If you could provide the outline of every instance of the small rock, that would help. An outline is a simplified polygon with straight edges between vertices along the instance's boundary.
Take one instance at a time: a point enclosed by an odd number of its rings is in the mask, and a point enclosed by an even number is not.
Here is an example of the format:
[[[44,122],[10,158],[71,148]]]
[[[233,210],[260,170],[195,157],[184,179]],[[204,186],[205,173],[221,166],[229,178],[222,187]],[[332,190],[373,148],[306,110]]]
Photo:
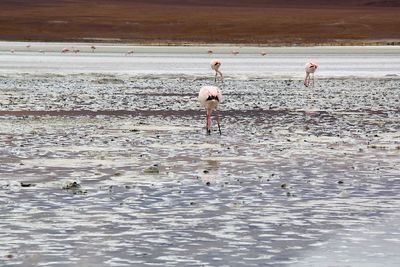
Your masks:
[[[35,184],[23,182],[20,182],[21,187],[28,187],[35,186]]]
[[[78,182],[74,181],[67,181],[69,182],[64,183],[62,187],[63,190],[77,189],[80,188],[80,184]]]
[[[158,174],[160,172],[159,169],[158,165],[156,164],[154,165],[149,167],[143,170],[144,173],[147,174]]]
[[[344,198],[345,198],[349,197],[349,193],[346,191],[342,191],[339,195],[339,197]]]

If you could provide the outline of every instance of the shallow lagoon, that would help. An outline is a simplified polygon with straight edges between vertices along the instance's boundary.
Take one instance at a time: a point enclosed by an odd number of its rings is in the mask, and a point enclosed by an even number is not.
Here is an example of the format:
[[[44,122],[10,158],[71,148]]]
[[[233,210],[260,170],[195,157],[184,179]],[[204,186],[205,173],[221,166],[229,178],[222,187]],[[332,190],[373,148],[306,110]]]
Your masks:
[[[219,85],[225,94],[221,109],[223,136],[214,131],[210,136],[205,135],[203,113],[197,103],[196,94],[200,86],[212,83],[207,47],[187,48],[172,53],[147,51],[129,56],[123,54],[124,49],[103,53],[100,46],[95,53],[63,54],[52,52],[21,51],[10,54],[7,46],[0,54],[0,150],[0,244],[0,263],[9,266],[283,266],[396,266],[400,259],[398,248],[400,244],[400,166],[399,102],[400,96],[399,57],[395,52],[384,54],[380,48],[350,57],[339,48],[315,55],[306,49],[301,54],[280,52],[262,57],[255,47],[236,56],[229,54],[231,47],[220,47],[222,53],[213,55],[222,59],[227,80]],[[320,64],[314,88],[305,90],[302,86],[302,65],[311,56]],[[378,62],[382,68],[378,71],[363,61]],[[335,63],[345,59],[341,72]],[[273,70],[276,61],[283,65]],[[199,49],[187,53],[185,49]]]

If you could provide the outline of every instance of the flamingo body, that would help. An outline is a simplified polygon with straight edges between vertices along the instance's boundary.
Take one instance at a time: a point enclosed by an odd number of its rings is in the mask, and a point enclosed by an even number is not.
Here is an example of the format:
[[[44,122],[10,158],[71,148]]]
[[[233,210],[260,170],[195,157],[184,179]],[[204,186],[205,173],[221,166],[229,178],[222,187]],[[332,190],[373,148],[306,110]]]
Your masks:
[[[219,118],[217,109],[219,104],[222,100],[222,94],[219,88],[215,86],[203,86],[200,90],[199,92],[198,99],[200,103],[206,110],[206,129],[208,134],[212,133],[211,132],[211,115],[213,111],[216,111],[216,118],[220,134],[221,134],[221,132],[219,122]]]
[[[221,65],[221,61],[217,59],[213,59],[215,60],[212,60],[210,64],[211,68],[211,69],[215,71],[215,80],[216,82],[217,78],[219,74],[221,78],[221,80],[223,80],[223,76],[221,72],[220,70],[219,72],[219,69]]]
[[[310,62],[305,65],[306,78],[305,76],[304,84],[307,88],[308,87],[310,80],[310,76],[312,75],[314,81],[314,74],[316,70],[318,67],[318,65],[314,63]]]

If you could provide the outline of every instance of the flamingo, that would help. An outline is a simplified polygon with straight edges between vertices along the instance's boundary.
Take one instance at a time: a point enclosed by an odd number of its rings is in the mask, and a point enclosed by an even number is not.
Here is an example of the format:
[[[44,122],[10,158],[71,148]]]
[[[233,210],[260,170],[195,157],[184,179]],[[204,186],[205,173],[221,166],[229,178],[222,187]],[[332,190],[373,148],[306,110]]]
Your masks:
[[[63,48],[61,51],[61,53],[66,53],[70,51],[71,50],[67,48]]]
[[[264,51],[262,51],[261,54],[263,56],[265,56],[267,53]]]
[[[231,53],[236,56],[237,55],[239,54],[239,51],[233,50]]]
[[[80,51],[80,49],[73,49],[74,54],[75,53],[79,53]]]
[[[214,54],[213,53],[213,50],[210,49],[206,52],[210,55]]]
[[[127,55],[131,55],[135,52],[133,50],[129,50],[126,54]]]
[[[30,49],[31,45],[29,44],[25,46],[27,47],[25,48]]]
[[[218,73],[220,76],[222,81],[223,79],[223,75],[221,71],[219,71],[219,69],[221,65],[221,61],[220,61],[216,59],[214,59],[213,61],[212,59],[210,66],[211,64],[211,69],[215,71],[215,83],[217,80]]]
[[[44,50],[40,50],[37,52],[44,54],[46,52]]]
[[[11,53],[15,53],[15,49],[11,49],[10,51]]]
[[[215,86],[203,86],[200,90],[199,92],[198,99],[200,103],[206,110],[206,126],[207,134],[211,134],[211,117],[212,111],[216,110],[215,111],[218,128],[220,135],[222,134],[221,131],[219,121],[219,117],[218,113],[217,108],[222,99],[222,94],[219,88]]]
[[[90,48],[92,49],[92,52],[94,52],[96,48],[96,47],[93,43]]]
[[[312,73],[312,78],[313,84],[314,86],[314,73],[316,70],[318,66],[317,64],[310,62],[305,65],[306,76],[305,77],[304,84],[307,88],[309,85],[310,79]]]

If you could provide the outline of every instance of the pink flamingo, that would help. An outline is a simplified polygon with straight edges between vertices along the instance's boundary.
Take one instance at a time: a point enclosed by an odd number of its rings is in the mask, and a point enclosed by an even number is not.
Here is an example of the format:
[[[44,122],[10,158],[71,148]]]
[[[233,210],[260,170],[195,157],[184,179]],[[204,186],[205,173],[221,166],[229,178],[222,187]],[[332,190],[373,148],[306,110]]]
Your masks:
[[[215,86],[203,86],[200,90],[199,92],[198,99],[200,103],[206,110],[206,129],[208,134],[212,133],[211,132],[211,113],[215,110],[217,124],[220,135],[221,135],[221,131],[219,121],[219,117],[217,109],[220,102],[221,102],[222,98],[222,94],[219,88]]]
[[[11,49],[10,51],[11,53],[15,53],[15,49]]]
[[[132,50],[131,50],[127,52],[126,55],[131,55],[135,52]]]
[[[265,56],[267,53],[264,51],[262,51],[261,54],[263,56]]]
[[[213,53],[213,50],[210,49],[206,52],[210,55],[214,54]]]
[[[96,47],[93,43],[90,48],[92,49],[92,52],[94,52],[96,48]]]
[[[72,51],[75,53],[79,53],[80,51],[80,49],[76,49],[74,47]]]
[[[61,53],[66,53],[70,51],[71,50],[67,48],[63,48],[61,51]]]
[[[30,44],[25,46],[27,47],[25,48],[30,49],[31,45]]]
[[[211,61],[210,66],[211,64],[211,69],[215,71],[215,83],[217,80],[218,73],[220,76],[222,81],[223,79],[223,75],[219,69],[221,65],[221,62],[219,60],[215,59]]]
[[[312,75],[313,86],[314,84],[314,74],[318,66],[317,64],[310,62],[305,65],[306,77],[305,75],[304,85],[308,88],[310,81]]]
[[[231,53],[236,56],[237,55],[239,54],[239,51],[233,50]]]

